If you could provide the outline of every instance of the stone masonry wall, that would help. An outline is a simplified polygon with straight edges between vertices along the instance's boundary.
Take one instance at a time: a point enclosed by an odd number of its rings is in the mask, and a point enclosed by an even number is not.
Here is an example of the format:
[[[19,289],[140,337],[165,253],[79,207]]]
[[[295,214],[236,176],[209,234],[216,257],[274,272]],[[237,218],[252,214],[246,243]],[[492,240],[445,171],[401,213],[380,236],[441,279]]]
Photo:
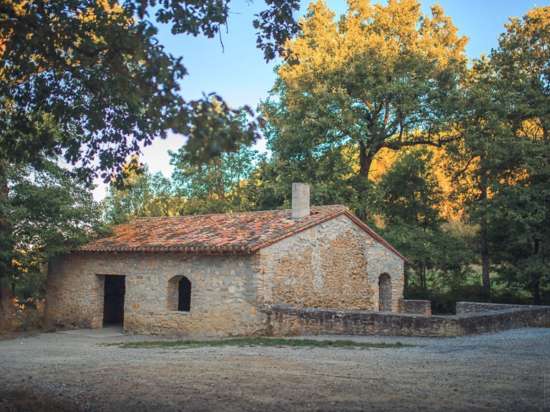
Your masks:
[[[399,257],[376,241],[345,216],[340,216],[278,242],[260,251],[259,301],[263,304],[284,304],[300,307],[332,308],[337,309],[378,310],[379,292],[378,281],[380,274],[387,273],[391,276],[392,296],[392,311],[399,311],[399,299],[403,297],[403,262]]]
[[[462,315],[475,313],[490,312],[511,309],[531,308],[535,308],[538,306],[530,305],[525,305],[503,304],[496,303],[476,302],[472,302],[465,301],[461,302],[456,302],[456,315]]]
[[[257,311],[256,257],[222,256],[189,257],[181,254],[159,253],[118,253],[94,254],[71,254],[53,261],[48,278],[46,318],[51,326],[97,328],[102,326],[103,312],[104,275],[126,275],[124,328],[126,332],[137,333],[177,335],[194,337],[201,336],[218,336],[260,334],[264,327],[265,315]],[[186,276],[192,283],[190,312],[179,312],[172,310],[168,292],[169,280],[176,276]]]
[[[459,336],[484,333],[516,328],[529,327],[550,327],[550,306],[531,306],[487,312],[448,316],[432,316],[365,311],[342,311],[306,308],[296,308],[279,305],[274,305],[264,309],[268,317],[269,326],[268,331],[273,336],[314,335],[377,335],[400,336]]]
[[[413,314],[419,314],[428,316],[432,315],[431,305],[431,301],[427,300],[418,300],[402,299],[400,302],[400,312],[404,313]]]

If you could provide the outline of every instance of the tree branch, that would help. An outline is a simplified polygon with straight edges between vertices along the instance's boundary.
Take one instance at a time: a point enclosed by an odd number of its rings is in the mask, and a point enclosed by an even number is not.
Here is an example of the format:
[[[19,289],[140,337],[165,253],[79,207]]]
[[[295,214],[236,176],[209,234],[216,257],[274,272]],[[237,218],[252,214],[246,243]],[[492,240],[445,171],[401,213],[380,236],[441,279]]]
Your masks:
[[[411,141],[406,141],[384,142],[383,147],[393,150],[399,150],[404,147],[407,147],[419,145],[427,145],[437,147],[441,147],[446,144],[455,141],[459,140],[459,136],[455,137],[442,139],[435,141],[424,139],[419,139]]]

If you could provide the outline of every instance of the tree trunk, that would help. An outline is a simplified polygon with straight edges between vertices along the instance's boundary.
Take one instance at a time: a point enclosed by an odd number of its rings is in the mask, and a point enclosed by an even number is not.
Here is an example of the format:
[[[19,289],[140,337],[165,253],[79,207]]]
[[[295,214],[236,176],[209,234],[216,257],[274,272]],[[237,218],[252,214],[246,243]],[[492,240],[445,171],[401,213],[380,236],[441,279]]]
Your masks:
[[[426,291],[427,289],[426,274],[426,267],[424,263],[422,263],[421,262],[420,267],[418,272],[420,281],[420,286],[423,291]]]
[[[359,151],[360,171],[360,175],[364,177],[368,178],[369,173],[373,159],[374,155],[368,151],[365,143],[361,141],[359,143]]]
[[[13,294],[10,288],[0,285],[0,315],[1,317],[3,312],[5,314],[9,312],[10,306],[10,302],[13,297]]]
[[[532,291],[533,303],[536,305],[540,305],[541,303],[540,284],[540,276],[536,275],[534,275],[532,281]]]
[[[7,287],[5,287],[11,266],[11,249],[12,251],[11,226],[7,214],[8,208],[7,203],[9,190],[7,176],[7,165],[5,161],[0,160],[0,308],[5,306],[4,305],[9,296],[7,292]]]
[[[487,203],[488,199],[487,190],[487,176],[485,171],[482,176],[481,185],[481,196],[482,206],[480,224],[480,248],[482,271],[482,288],[484,296],[488,298],[490,297],[490,261],[488,240]]]
[[[541,305],[540,283],[541,277],[539,273],[531,273],[531,286],[533,301],[534,305]],[[537,239],[535,239],[534,244],[534,252],[535,256],[539,255],[540,249],[540,241]]]

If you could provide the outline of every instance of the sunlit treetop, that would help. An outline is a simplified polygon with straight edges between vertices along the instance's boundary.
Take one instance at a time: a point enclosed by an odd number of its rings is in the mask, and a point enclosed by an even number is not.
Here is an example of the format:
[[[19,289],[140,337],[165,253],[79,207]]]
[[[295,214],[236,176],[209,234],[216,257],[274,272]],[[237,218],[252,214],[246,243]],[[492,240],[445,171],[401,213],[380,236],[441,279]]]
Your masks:
[[[456,28],[439,6],[433,6],[429,15],[423,13],[417,0],[391,0],[386,4],[372,4],[366,0],[348,1],[348,11],[338,19],[322,0],[311,4],[306,15],[300,22],[301,31],[297,37],[287,42],[284,62],[278,70],[279,81],[274,91],[278,98],[265,106],[266,117],[280,131],[280,142],[292,140],[313,142],[317,148],[350,145],[358,150],[362,176],[367,176],[374,156],[383,148],[398,150],[403,147],[421,144],[440,145],[450,138],[448,131],[453,129],[460,98],[460,85],[466,70],[465,46],[467,39],[458,35]]]

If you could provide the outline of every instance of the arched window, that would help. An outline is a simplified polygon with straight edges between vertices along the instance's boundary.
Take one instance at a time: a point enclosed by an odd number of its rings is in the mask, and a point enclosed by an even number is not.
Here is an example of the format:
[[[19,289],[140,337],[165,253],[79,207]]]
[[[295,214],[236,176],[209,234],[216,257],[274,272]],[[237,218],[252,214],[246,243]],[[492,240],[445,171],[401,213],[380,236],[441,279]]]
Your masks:
[[[167,298],[168,310],[172,311],[189,312],[191,304],[191,281],[187,278],[183,276],[175,276],[169,280],[168,285],[168,293]]]
[[[178,311],[188,312],[190,311],[191,297],[191,282],[185,277],[181,277],[178,282]]]
[[[384,273],[379,276],[379,311],[392,311],[392,297],[391,282],[391,278],[389,274]]]

